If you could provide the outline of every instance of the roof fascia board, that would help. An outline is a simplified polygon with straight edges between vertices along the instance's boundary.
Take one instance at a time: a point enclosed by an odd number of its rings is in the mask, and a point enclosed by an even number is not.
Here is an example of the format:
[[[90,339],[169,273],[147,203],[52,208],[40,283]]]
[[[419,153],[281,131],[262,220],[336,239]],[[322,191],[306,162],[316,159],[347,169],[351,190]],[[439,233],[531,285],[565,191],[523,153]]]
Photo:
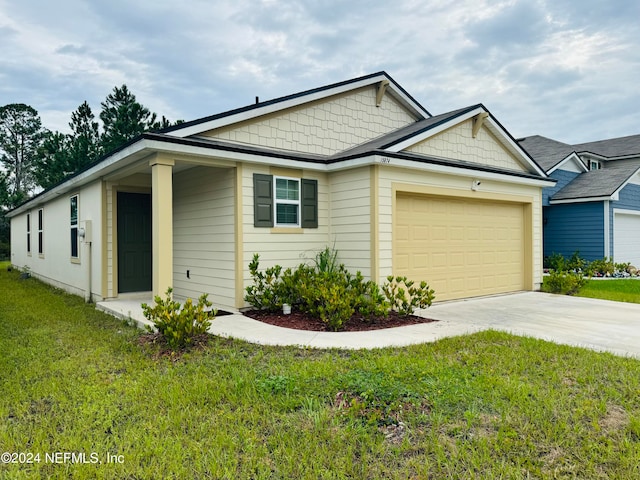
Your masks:
[[[149,140],[142,138],[139,141],[135,142],[107,157],[86,170],[51,188],[50,190],[46,190],[6,214],[9,218],[32,208],[36,205],[46,202],[58,196],[108,174],[116,170],[123,168],[138,161],[143,156],[145,156],[145,151],[149,149]]]
[[[585,172],[589,171],[589,170],[584,163],[580,158],[576,152],[573,152],[570,154],[553,167],[546,173],[549,175],[559,169],[566,163],[572,160]]]
[[[598,197],[587,197],[570,199],[554,200],[550,200],[551,205],[567,204],[576,203],[581,203],[601,201],[616,200],[613,196],[602,196]]]
[[[328,87],[309,91],[256,105],[251,107],[228,112],[206,121],[170,131],[165,132],[166,135],[174,136],[183,138],[251,119],[280,111],[364,87],[375,85],[381,82],[389,82],[385,92],[391,95],[413,113],[416,117],[429,118],[430,114],[390,77],[385,72]]]
[[[546,187],[551,187],[556,184],[555,180],[542,179],[531,178],[493,172],[488,172],[480,170],[472,170],[468,168],[429,163],[397,158],[390,159],[386,156],[377,154],[341,161],[327,165],[327,171],[331,172],[364,166],[371,165],[380,165],[383,167],[397,167],[416,170],[467,177],[476,179],[500,181],[524,185]]]

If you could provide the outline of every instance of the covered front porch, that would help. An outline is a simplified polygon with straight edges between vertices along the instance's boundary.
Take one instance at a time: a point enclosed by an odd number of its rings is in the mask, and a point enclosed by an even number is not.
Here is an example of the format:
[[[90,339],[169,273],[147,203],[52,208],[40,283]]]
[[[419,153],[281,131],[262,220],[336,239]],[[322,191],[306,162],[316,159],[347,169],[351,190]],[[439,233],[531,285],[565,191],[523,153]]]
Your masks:
[[[123,170],[104,178],[106,220],[105,277],[103,298],[109,303],[114,299],[120,300],[123,306],[141,314],[139,299],[145,297],[150,303],[155,295],[163,296],[170,286],[177,298],[197,298],[203,293],[209,294],[209,299],[224,310],[236,310],[238,303],[236,283],[237,273],[237,251],[236,200],[240,189],[238,169],[234,162],[221,159],[200,159],[183,156],[156,153]],[[149,207],[138,209],[130,207],[132,202],[144,204],[146,196]],[[133,215],[131,221],[122,220],[129,215]]]

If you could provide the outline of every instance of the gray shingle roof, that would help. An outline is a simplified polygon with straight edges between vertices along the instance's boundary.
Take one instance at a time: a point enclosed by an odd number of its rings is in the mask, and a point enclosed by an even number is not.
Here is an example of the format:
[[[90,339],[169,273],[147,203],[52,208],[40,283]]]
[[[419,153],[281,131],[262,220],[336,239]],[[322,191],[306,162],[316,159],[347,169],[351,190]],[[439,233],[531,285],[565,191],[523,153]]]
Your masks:
[[[640,135],[628,136],[574,145],[573,148],[579,153],[588,152],[603,156],[604,157],[617,157],[633,155],[640,155]]]
[[[536,135],[517,140],[521,147],[525,149],[534,160],[547,172],[576,150],[573,146],[544,137]]]
[[[614,162],[599,170],[592,170],[581,174],[551,197],[551,201],[606,197],[611,196],[635,174],[640,170],[639,164],[632,164],[625,162],[616,163]]]

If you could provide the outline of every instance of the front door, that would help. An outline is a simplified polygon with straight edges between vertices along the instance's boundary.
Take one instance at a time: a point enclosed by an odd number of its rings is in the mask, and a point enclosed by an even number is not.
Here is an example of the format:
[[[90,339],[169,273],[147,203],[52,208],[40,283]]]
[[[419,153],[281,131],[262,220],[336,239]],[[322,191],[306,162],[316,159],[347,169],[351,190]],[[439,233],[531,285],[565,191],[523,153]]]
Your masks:
[[[117,230],[118,252],[118,293],[135,292],[144,292],[152,290],[152,249],[151,226],[151,194],[118,192],[117,197]]]

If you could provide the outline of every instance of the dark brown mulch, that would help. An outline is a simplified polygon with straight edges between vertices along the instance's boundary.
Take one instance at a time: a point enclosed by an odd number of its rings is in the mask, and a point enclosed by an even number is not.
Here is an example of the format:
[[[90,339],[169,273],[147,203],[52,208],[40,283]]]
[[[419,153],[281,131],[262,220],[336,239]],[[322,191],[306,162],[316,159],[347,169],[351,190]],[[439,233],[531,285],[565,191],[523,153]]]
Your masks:
[[[280,312],[272,313],[264,311],[252,310],[244,312],[244,315],[262,322],[282,327],[301,330],[316,331],[328,331],[327,326],[320,319],[314,318],[305,313],[298,311],[292,311],[290,315],[285,315]],[[387,318],[368,319],[358,315],[354,315],[344,326],[342,330],[347,332],[375,330],[417,324],[434,322],[435,320],[412,315],[408,316],[401,316],[392,310]]]

